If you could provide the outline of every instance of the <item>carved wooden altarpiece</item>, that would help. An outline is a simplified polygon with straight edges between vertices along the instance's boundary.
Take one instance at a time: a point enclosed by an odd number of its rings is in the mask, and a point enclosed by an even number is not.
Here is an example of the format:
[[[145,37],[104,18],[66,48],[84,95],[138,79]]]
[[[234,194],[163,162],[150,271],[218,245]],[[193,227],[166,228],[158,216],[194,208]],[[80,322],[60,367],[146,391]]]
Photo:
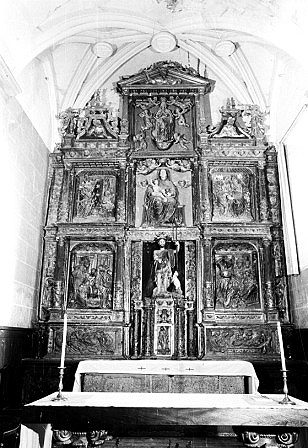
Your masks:
[[[42,324],[48,329],[48,357],[60,356],[62,336],[62,310],[65,305],[68,311],[67,357],[75,359],[91,358],[191,358],[218,359],[222,358],[265,359],[278,357],[277,320],[289,323],[276,151],[266,143],[262,114],[256,105],[236,105],[232,98],[220,109],[222,121],[214,127],[211,122],[210,95],[214,88],[214,81],[201,76],[194,70],[173,62],[158,62],[134,75],[121,79],[116,86],[122,102],[122,116],[116,116],[104,103],[102,91],[98,90],[83,110],[69,109],[59,114],[62,142],[50,157],[48,217],[45,230],[40,313]]]

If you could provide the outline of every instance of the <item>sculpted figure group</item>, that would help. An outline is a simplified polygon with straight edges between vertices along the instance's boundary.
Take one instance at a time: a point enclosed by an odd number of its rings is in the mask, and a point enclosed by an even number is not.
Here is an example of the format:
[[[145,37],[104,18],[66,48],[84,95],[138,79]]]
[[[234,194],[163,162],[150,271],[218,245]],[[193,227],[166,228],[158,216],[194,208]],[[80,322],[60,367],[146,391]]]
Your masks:
[[[90,268],[91,263],[89,257],[85,256],[80,259],[78,264],[73,269],[71,275],[72,280],[71,285],[70,305],[79,308],[111,308],[112,306],[111,288],[112,280],[112,272],[100,263],[97,267]]]

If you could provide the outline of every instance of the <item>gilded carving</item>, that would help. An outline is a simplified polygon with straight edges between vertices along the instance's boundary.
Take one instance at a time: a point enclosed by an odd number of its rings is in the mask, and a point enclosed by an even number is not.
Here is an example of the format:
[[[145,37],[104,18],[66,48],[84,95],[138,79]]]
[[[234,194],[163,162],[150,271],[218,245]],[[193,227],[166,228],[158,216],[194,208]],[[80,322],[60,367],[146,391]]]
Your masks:
[[[158,177],[151,179],[151,183],[147,186],[144,198],[144,215],[142,225],[147,226],[158,226],[164,224],[173,224],[180,225],[183,223],[184,219],[183,213],[179,212],[184,210],[179,208],[179,194],[177,186],[172,181],[170,177],[170,171],[162,168],[158,172]]]
[[[132,263],[131,273],[132,271],[131,284],[131,299],[132,303],[136,305],[137,303],[141,301],[142,289],[142,243],[138,241],[136,242],[132,242],[132,249],[131,253]]]
[[[240,106],[236,106],[233,98],[227,100],[226,105],[220,108],[221,117],[221,121],[215,126],[209,129],[209,138],[253,138],[243,119],[243,111]]]
[[[228,327],[206,328],[207,347],[208,347],[207,353],[256,353],[261,354],[272,353],[276,351],[271,328],[263,327]]]
[[[80,327],[68,327],[66,351],[68,355],[80,355],[84,356],[85,354],[94,356],[98,356],[106,354],[114,354],[116,351],[116,334],[114,330],[113,331],[103,328],[94,327],[90,328],[80,326]],[[60,352],[62,344],[62,331],[57,331],[55,337],[55,352]]]
[[[196,273],[197,269],[196,256],[196,251],[195,242],[189,241],[185,243],[185,297],[189,300],[195,302],[196,300],[196,280],[197,282]]]
[[[213,220],[218,221],[253,221],[253,216],[252,190],[251,181],[251,176],[248,172],[242,171],[230,171],[216,170],[211,172],[213,203]]]
[[[147,159],[144,163],[139,163],[136,179],[136,226],[149,227],[157,227],[162,226],[167,227],[192,225],[192,206],[191,202],[192,188],[191,173],[190,169],[191,161],[184,162],[180,164],[176,161],[171,162],[167,160],[159,161]],[[159,165],[157,170],[152,168]]]
[[[107,174],[83,173],[78,176],[76,201],[74,221],[78,222],[83,221],[88,221],[103,220],[110,221],[115,220],[116,183],[116,176]]]
[[[77,124],[79,112],[77,109],[69,108],[68,109],[59,113],[56,117],[58,120],[58,129],[59,133],[63,138],[67,135],[75,135],[77,130]]]
[[[62,187],[64,170],[63,168],[58,168],[55,172],[54,177],[54,181],[51,188],[50,199],[50,205],[48,213],[48,224],[53,224],[57,222],[58,220],[58,211],[60,206],[59,201],[59,199],[61,196]]]
[[[114,252],[113,247],[107,244],[99,243],[91,243],[87,244],[80,244],[73,249],[71,256],[71,262],[69,284],[69,308],[94,308],[111,309],[113,304],[113,292],[114,274],[113,270],[114,264]]]
[[[228,244],[217,246],[214,252],[215,276],[215,309],[255,309],[260,308],[259,290],[258,281],[258,266],[257,253],[253,246],[249,244]]]
[[[269,195],[269,199],[271,215],[273,221],[276,222],[280,222],[280,210],[279,193],[277,181],[277,173],[275,168],[269,167],[268,166],[267,171],[268,191]]]
[[[275,149],[266,147],[264,117],[257,105],[237,105],[231,98],[221,110],[221,122],[211,128],[206,94],[212,90],[214,82],[175,62],[162,61],[118,82],[118,93],[123,94],[122,115],[118,117],[116,109],[106,105],[104,90],[98,90],[83,109],[69,109],[58,114],[62,142],[51,157],[48,223],[46,230],[41,292],[41,311],[49,321],[49,353],[61,352],[61,309],[67,299],[69,320],[67,355],[77,359],[85,356],[98,357],[193,357],[204,349],[213,357],[277,355],[277,344],[272,348],[271,332],[264,323],[275,320],[278,313],[283,322],[288,322],[288,306],[283,247],[280,225],[280,202]],[[70,442],[96,446],[102,442],[99,435],[91,441],[88,435],[84,434]],[[206,343],[202,349],[203,331],[207,332]],[[208,331],[205,322],[216,325]]]
[[[164,151],[169,149],[173,144],[177,144],[184,149],[188,149],[187,144],[190,143],[187,139],[184,129],[190,127],[185,115],[191,109],[192,104],[189,98],[181,99],[183,98],[170,96],[168,97],[163,96],[159,97],[149,97],[144,100],[138,100],[135,107],[142,110],[138,115],[140,118],[140,128],[134,137],[135,145],[135,150],[145,150],[148,148],[147,141],[147,135],[149,134],[156,147],[160,150]]]
[[[98,89],[87,104],[84,109],[74,109],[70,108],[65,111],[59,113],[57,117],[59,120],[59,132],[62,137],[69,136],[73,136],[78,140],[82,138],[108,139],[117,138],[119,130],[118,125],[118,118],[114,111],[106,106],[104,96],[104,89]]]

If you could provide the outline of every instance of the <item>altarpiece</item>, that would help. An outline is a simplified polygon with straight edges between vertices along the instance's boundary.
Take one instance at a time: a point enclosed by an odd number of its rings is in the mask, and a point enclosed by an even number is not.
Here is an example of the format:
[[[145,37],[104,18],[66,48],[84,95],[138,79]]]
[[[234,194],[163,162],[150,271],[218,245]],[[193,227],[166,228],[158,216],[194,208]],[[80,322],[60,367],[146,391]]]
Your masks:
[[[50,157],[48,215],[45,230],[41,289],[40,318],[48,333],[47,357],[60,356],[62,337],[62,309],[66,306],[68,314],[67,357],[75,359],[93,358],[240,359],[248,360],[278,357],[277,321],[289,322],[276,150],[266,142],[263,115],[257,105],[238,104],[231,98],[220,108],[221,120],[216,126],[212,124],[210,102],[215,82],[202,76],[195,70],[175,62],[161,61],[132,76],[123,77],[116,85],[121,102],[121,114],[116,114],[105,104],[102,90],[97,90],[83,109],[69,109],[58,114],[62,142]]]

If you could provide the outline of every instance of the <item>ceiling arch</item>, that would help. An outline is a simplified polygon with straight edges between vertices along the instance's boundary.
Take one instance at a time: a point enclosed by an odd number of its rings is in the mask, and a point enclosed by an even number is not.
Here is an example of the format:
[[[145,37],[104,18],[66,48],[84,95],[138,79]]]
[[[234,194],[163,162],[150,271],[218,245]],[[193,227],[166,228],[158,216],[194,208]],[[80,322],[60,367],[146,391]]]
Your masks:
[[[195,57],[200,58],[206,65],[210,65],[212,70],[229,89],[234,92],[234,96],[236,97],[239,102],[248,103],[252,101],[251,97],[248,91],[243,82],[237,75],[232,72],[225,62],[221,60],[212,53],[211,50],[205,47],[198,42],[194,42],[190,40],[184,41],[183,39],[179,39],[179,44],[182,48],[191,53],[195,55]]]
[[[149,40],[146,40],[136,45],[135,43],[127,44],[100,66],[98,70],[92,74],[82,87],[73,107],[78,108],[82,108],[92,96],[95,90],[103,86],[110,76],[114,73],[125,63],[136,55],[141,52],[146,48],[150,46]]]

